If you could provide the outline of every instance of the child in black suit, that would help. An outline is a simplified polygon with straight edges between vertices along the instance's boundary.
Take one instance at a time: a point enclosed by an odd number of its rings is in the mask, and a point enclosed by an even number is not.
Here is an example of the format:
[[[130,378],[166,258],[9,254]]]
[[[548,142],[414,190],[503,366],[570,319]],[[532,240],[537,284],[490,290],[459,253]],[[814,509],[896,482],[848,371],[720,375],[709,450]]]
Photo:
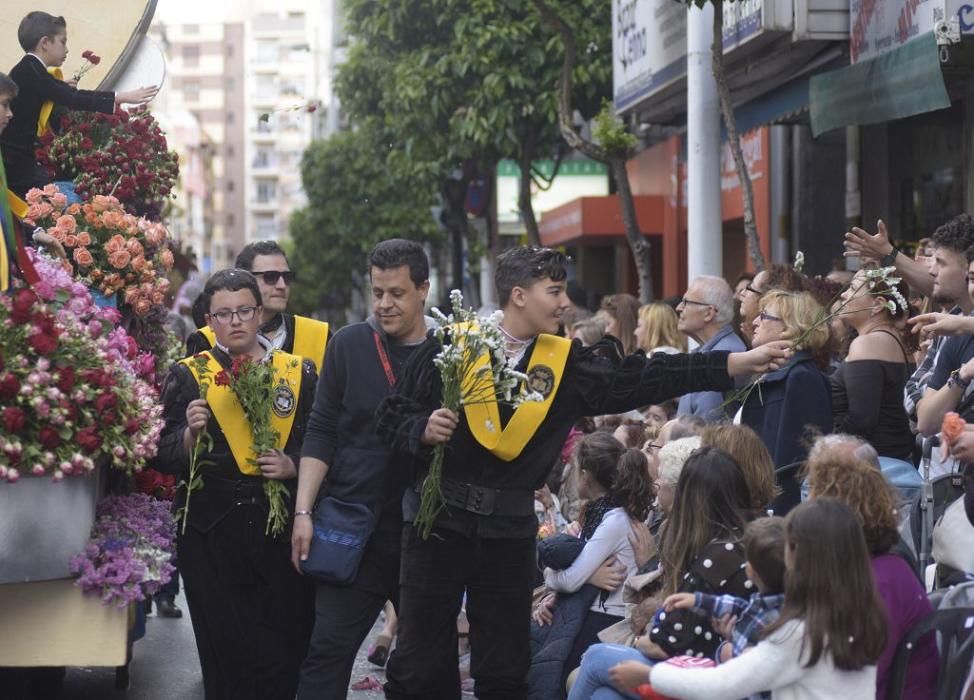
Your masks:
[[[47,102],[77,110],[113,113],[117,105],[128,103],[139,105],[149,102],[158,90],[156,86],[118,93],[75,89],[74,81],[62,82],[48,72],[48,68],[61,66],[68,55],[66,25],[64,17],[56,17],[44,12],[29,12],[18,27],[18,40],[27,55],[10,71],[9,75],[19,87],[19,93],[11,105],[14,115],[0,138],[0,149],[6,170],[9,190],[22,197],[33,187],[41,188],[50,181],[47,172],[36,162],[35,149],[39,144],[38,123],[42,107]]]

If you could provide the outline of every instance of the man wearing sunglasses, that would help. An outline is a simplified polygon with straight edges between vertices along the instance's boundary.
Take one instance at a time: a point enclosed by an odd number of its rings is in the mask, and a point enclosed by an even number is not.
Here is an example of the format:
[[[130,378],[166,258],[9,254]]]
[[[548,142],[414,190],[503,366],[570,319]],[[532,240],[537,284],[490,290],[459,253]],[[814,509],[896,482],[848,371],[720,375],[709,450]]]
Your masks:
[[[287,307],[292,284],[295,278],[283,249],[275,241],[256,241],[245,246],[236,258],[235,267],[249,271],[256,277],[263,300],[263,315],[259,331],[262,336],[268,340],[271,348],[298,355],[312,361],[320,373],[329,334],[328,324],[312,319],[287,313]],[[212,327],[207,326],[190,335],[187,341],[188,356],[212,348],[214,339]]]

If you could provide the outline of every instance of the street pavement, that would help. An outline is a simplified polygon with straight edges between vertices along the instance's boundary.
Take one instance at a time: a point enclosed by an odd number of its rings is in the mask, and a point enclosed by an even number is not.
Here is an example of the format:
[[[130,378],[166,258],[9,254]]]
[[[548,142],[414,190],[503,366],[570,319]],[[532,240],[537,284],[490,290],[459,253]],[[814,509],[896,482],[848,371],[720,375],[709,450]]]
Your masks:
[[[177,602],[184,612],[183,619],[157,618],[154,613],[148,617],[146,636],[134,644],[130,669],[130,688],[126,691],[115,690],[115,670],[108,668],[72,668],[67,671],[63,688],[58,700],[203,700],[204,696],[201,676],[191,624],[185,599],[181,595]],[[381,683],[385,681],[384,671],[368,663],[367,658],[369,648],[381,628],[379,620],[358,654],[352,676],[352,684],[370,675]],[[349,690],[348,700],[380,700],[384,697],[382,691],[359,691]]]

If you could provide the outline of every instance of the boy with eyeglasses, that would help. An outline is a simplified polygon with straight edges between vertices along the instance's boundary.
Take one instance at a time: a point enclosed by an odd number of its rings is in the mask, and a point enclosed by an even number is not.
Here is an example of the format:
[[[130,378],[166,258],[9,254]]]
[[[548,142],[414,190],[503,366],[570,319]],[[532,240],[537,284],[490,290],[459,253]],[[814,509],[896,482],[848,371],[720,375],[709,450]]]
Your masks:
[[[175,365],[167,378],[162,398],[165,422],[153,468],[189,479],[190,454],[204,428],[212,441],[200,454],[202,486],[194,490],[185,525],[178,530],[177,551],[202,669],[206,697],[248,700],[293,700],[297,689],[300,664],[307,651],[314,620],[314,586],[290,566],[290,533],[297,486],[297,466],[316,391],[317,377],[312,361],[275,350],[258,332],[263,299],[256,278],[246,270],[232,269],[214,273],[201,293],[207,321],[215,334],[214,347],[201,353],[209,369],[207,399],[200,398],[200,384],[205,380],[193,357]],[[254,456],[250,425],[232,391],[218,375],[229,371],[239,357],[274,366],[274,409],[271,424],[280,436],[276,449]],[[282,481],[288,490],[288,528],[277,537],[265,531],[269,508],[264,480]],[[176,507],[187,504],[187,491],[180,487],[176,496]]]
[[[297,355],[311,360],[319,372],[323,364],[325,350],[330,333],[328,323],[286,312],[292,284],[296,277],[291,270],[284,250],[275,241],[256,241],[245,246],[236,258],[235,266],[254,275],[263,299],[263,314],[259,329],[260,334],[269,341],[272,348]],[[205,325],[187,338],[187,354],[192,355],[212,347],[214,338],[213,328]]]

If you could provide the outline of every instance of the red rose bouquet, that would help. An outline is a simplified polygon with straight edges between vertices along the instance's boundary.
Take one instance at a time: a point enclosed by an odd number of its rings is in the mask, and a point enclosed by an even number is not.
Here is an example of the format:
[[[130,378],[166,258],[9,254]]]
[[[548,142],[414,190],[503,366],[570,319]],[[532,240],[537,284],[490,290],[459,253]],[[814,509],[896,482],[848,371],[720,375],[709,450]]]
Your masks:
[[[78,194],[87,200],[97,193],[111,193],[130,210],[153,220],[158,220],[177,180],[179,169],[177,153],[169,150],[166,138],[152,114],[143,108],[129,112],[121,110],[111,115],[96,113],[70,111],[61,120],[58,134],[50,132],[41,139],[41,146],[35,155],[54,180],[73,180]]]
[[[129,214],[116,197],[98,195],[84,204],[68,204],[65,196],[52,184],[42,190],[32,189],[26,195],[29,210],[24,220],[28,225],[42,228],[63,246],[68,258],[66,263],[77,278],[109,297],[119,292],[123,302],[138,315],[145,315],[156,305],[163,304],[170,282],[162,273],[172,268],[173,256],[167,245],[168,233],[163,224]]]

